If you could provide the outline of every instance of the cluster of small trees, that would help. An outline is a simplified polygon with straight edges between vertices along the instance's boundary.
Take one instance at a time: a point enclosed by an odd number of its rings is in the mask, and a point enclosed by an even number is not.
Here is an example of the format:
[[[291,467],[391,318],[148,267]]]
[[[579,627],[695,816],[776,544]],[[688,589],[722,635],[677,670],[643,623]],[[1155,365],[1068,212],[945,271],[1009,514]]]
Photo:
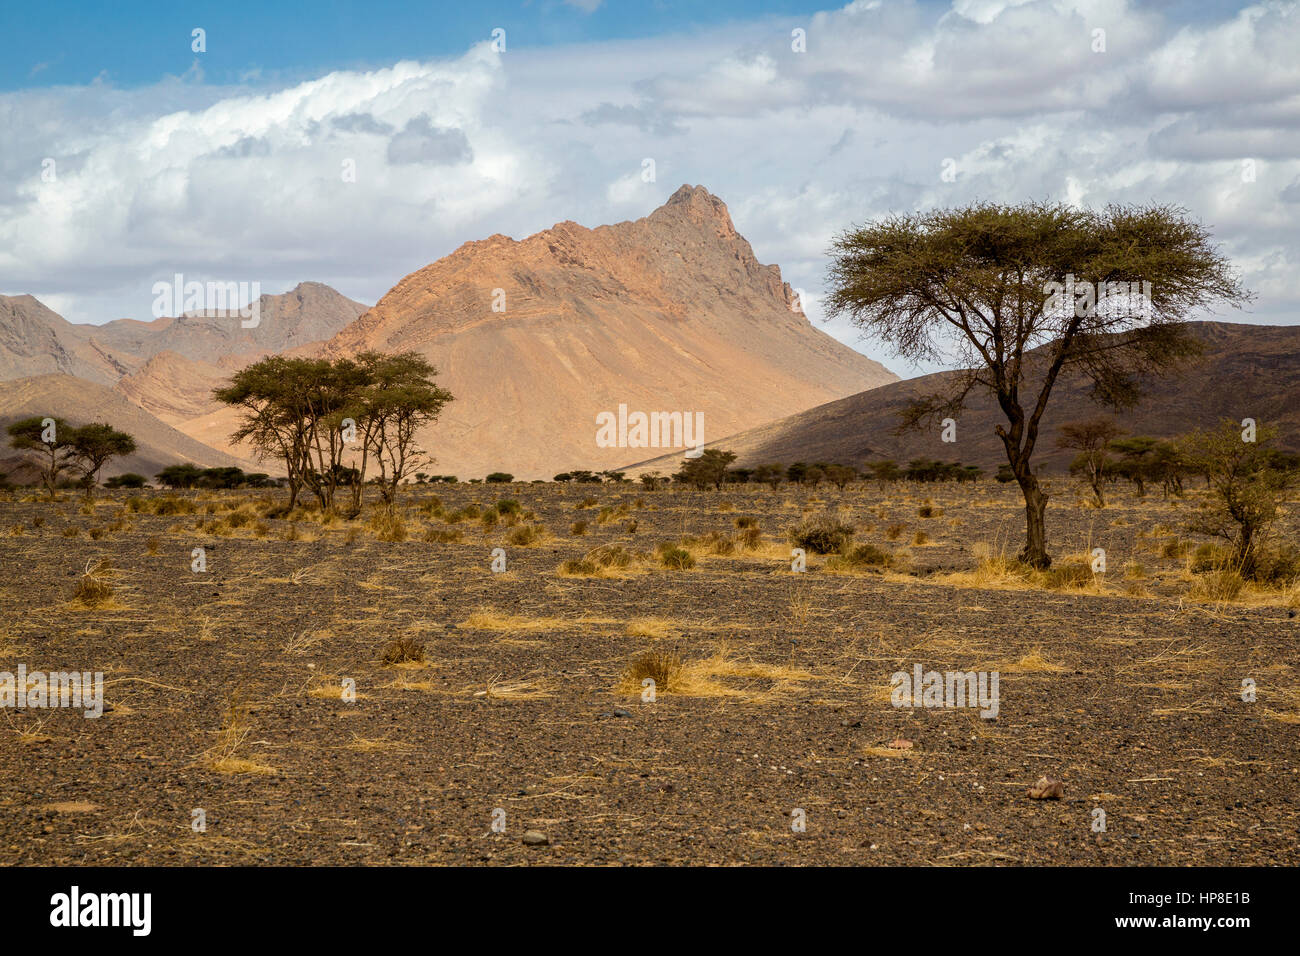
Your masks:
[[[322,510],[333,511],[339,487],[351,489],[350,515],[360,513],[363,487],[373,468],[379,472],[372,478],[387,508],[395,503],[398,485],[417,467],[431,460],[416,441],[417,431],[434,421],[453,396],[434,382],[436,370],[424,357],[412,352],[391,355],[367,351],[353,358],[319,359],[268,357],[235,373],[228,385],[213,391],[217,400],[244,412],[232,440],[248,442],[262,456],[277,459],[284,465],[292,509],[304,488],[316,498]]]
[[[281,482],[264,473],[247,473],[235,466],[204,468],[188,463],[169,466],[156,474],[155,479],[165,487],[177,489],[204,488],[209,489],[264,488],[277,487]],[[119,487],[140,487],[136,482],[119,482]],[[139,478],[140,476],[123,475],[118,478]]]
[[[854,480],[939,482],[944,481],[975,481],[983,474],[979,466],[967,466],[921,458],[912,460],[904,468],[891,460],[868,462],[860,469],[838,463],[818,462],[814,463],[798,462],[788,465],[776,463],[762,464],[752,468],[730,466],[737,456],[732,452],[718,449],[706,449],[699,458],[686,459],[681,470],[672,476],[675,481],[701,488],[721,488],[724,484],[752,482],[777,486],[784,482],[812,487],[826,481],[842,490]]]
[[[553,477],[553,481],[561,483],[581,483],[586,484],[611,483],[624,483],[628,481],[623,472],[609,470],[598,472],[594,472],[587,470],[575,470],[557,474]]]
[[[61,418],[35,416],[12,423],[7,429],[12,448],[40,452],[42,481],[52,501],[65,475],[71,473],[77,476],[75,483],[84,489],[87,496],[91,496],[101,470],[112,458],[132,454],[137,447],[133,437],[104,423],[91,423],[79,426],[71,426]]]
[[[1143,436],[1124,436],[1123,430],[1111,419],[1100,417],[1064,425],[1058,430],[1057,446],[1079,452],[1069,466],[1071,473],[1080,476],[1088,485],[1098,506],[1105,507],[1105,486],[1123,479],[1131,482],[1139,496],[1145,495],[1148,487],[1159,486],[1166,497],[1183,493],[1184,481],[1200,475],[1212,489],[1215,476],[1224,465],[1216,456],[1206,454],[1207,441],[1221,432],[1233,436],[1236,443],[1254,447],[1251,462],[1278,474],[1289,474],[1300,468],[1300,457],[1275,448],[1276,428],[1266,428],[1255,434],[1244,434],[1241,426],[1229,421],[1221,423],[1216,429],[1201,430],[1173,439],[1159,439]],[[1219,442],[1220,453],[1229,447]]]

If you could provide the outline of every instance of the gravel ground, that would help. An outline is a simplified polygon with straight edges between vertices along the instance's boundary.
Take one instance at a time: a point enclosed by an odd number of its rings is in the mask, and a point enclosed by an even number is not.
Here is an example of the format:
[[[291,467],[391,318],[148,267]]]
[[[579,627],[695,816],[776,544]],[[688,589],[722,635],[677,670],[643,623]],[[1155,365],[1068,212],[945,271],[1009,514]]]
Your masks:
[[[441,513],[510,497],[523,511],[486,530],[479,518],[447,523],[424,488],[406,499],[405,541],[381,540],[368,522],[256,518],[233,530],[222,518],[282,493],[186,493],[196,514],[132,513],[122,492],[101,497],[90,515],[74,497],[53,505],[16,494],[0,502],[0,669],[103,671],[107,712],[96,720],[69,709],[0,710],[0,847],[7,864],[984,864],[1295,865],[1300,857],[1298,627],[1294,599],[1251,592],[1229,602],[1198,601],[1185,556],[1164,557],[1194,502],[1120,495],[1105,511],[1086,507],[1059,481],[1048,524],[1058,556],[1106,551],[1107,573],[1073,589],[1035,587],[972,572],[985,555],[1016,550],[1023,513],[1013,490],[998,485],[647,491],[629,486],[440,486]],[[793,574],[785,532],[805,512],[833,509],[897,562],[888,573],[833,573],[817,554]],[[998,716],[988,720],[975,708],[893,707],[890,675],[922,669],[998,672]],[[646,651],[679,658],[689,679],[645,703],[624,669]],[[560,574],[560,563],[612,543],[645,556],[604,578]],[[692,536],[693,569],[669,570],[653,559],[655,545]],[[113,590],[108,605],[88,607],[73,598],[87,567]],[[764,538],[756,548],[725,552],[739,516],[756,518]],[[423,645],[424,661],[385,666],[384,651],[398,637]],[[1025,791],[1043,774],[1063,781],[1061,800],[1032,800]],[[546,534],[528,547],[511,543],[508,535],[536,523]],[[495,547],[504,548],[507,570],[491,571]],[[1255,700],[1242,700],[1244,679],[1256,682]],[[199,546],[208,570],[191,570]]]

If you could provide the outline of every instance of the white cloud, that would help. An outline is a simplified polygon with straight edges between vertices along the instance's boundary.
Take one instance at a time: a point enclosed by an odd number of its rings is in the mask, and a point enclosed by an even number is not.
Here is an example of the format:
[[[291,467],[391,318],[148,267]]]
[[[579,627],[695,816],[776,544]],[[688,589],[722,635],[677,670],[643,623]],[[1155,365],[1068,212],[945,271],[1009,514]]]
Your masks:
[[[270,292],[313,278],[371,302],[407,274],[471,239],[501,232],[522,237],[566,218],[593,225],[646,214],[683,182],[705,184],[724,199],[761,260],[780,264],[788,281],[806,290],[816,318],[830,237],[850,224],[890,212],[972,201],[1172,202],[1207,222],[1260,294],[1255,317],[1277,321],[1297,314],[1300,184],[1300,17],[1294,4],[1264,3],[1204,24],[1176,24],[1121,0],[964,0],[942,16],[919,3],[871,1],[807,18],[733,25],[698,34],[557,48],[520,45],[499,56],[483,44],[454,59],[334,73],[293,85],[214,88],[175,77],[145,90],[119,91],[104,84],[0,94],[0,118],[8,134],[0,165],[0,291],[38,294],[77,322],[147,314],[152,282],[180,270],[197,278],[257,279]],[[793,26],[807,29],[807,53],[790,49]],[[44,158],[55,158],[59,178],[41,181]],[[1093,52],[1093,30],[1105,29],[1106,52]],[[1254,181],[1243,176],[1242,159],[1254,159]],[[655,182],[643,178],[644,160],[654,160]],[[854,343],[853,330],[831,325],[830,331]],[[942,177],[946,158],[955,161],[955,180]]]

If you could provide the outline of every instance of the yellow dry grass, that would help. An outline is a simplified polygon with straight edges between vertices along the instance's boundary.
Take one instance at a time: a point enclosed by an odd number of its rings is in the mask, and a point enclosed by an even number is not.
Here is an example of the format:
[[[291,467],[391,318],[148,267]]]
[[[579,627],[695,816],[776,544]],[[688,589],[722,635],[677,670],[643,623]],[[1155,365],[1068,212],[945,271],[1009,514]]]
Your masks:
[[[244,774],[263,775],[275,772],[274,768],[247,757],[240,756],[238,752],[245,744],[253,728],[247,709],[236,702],[231,702],[222,728],[218,733],[217,743],[202,755],[199,762],[202,767],[211,771],[224,774]]]

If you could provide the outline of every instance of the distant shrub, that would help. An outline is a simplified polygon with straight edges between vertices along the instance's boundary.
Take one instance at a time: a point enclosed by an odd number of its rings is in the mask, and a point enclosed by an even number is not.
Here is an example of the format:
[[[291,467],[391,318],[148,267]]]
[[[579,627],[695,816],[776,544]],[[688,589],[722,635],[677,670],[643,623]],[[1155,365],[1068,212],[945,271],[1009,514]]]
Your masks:
[[[662,651],[646,651],[634,658],[626,667],[621,677],[620,684],[626,689],[633,692],[639,691],[642,687],[642,682],[647,679],[653,680],[657,691],[662,692],[670,691],[679,680],[682,672],[682,663],[677,653]]]
[[[403,663],[417,663],[425,660],[425,647],[423,643],[411,637],[407,636],[392,640],[385,647],[382,654],[382,661],[385,666],[391,666]]]
[[[826,563],[827,569],[838,570],[882,569],[892,567],[895,560],[892,554],[872,544],[868,543],[844,549],[841,553],[831,556]]]
[[[695,559],[689,550],[670,543],[661,543],[655,551],[662,566],[674,570],[689,570],[695,566]]]
[[[523,547],[533,546],[542,540],[546,534],[540,525],[530,524],[518,526],[511,531],[507,539],[510,544]]]
[[[842,523],[838,518],[829,514],[821,514],[805,520],[788,532],[790,543],[794,546],[816,554],[830,554],[842,551],[851,540],[854,532],[853,526]]]
[[[380,511],[376,513],[370,521],[370,527],[378,540],[394,543],[400,543],[406,540],[408,532],[405,522],[399,514]]]
[[[1228,601],[1237,598],[1245,587],[1245,580],[1238,571],[1230,569],[1207,572],[1194,583],[1192,590],[1192,596],[1203,599],[1217,601]]]

